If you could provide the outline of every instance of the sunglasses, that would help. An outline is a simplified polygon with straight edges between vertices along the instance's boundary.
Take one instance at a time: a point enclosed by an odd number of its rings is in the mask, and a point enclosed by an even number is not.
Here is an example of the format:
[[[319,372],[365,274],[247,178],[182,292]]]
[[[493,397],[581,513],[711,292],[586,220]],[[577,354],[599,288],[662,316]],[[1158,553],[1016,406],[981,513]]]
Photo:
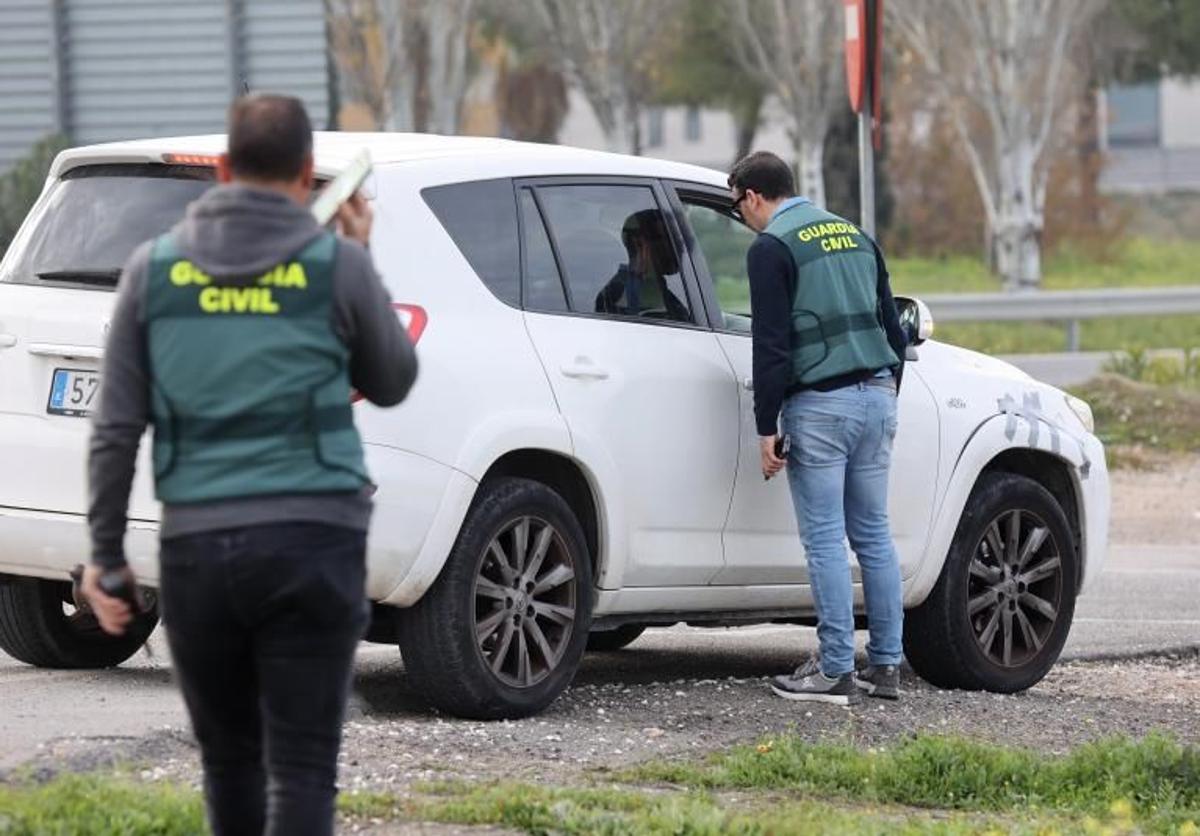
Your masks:
[[[741,215],[740,204],[749,196],[749,190],[741,192],[743,193],[734,200],[731,207],[734,213],[740,216]]]

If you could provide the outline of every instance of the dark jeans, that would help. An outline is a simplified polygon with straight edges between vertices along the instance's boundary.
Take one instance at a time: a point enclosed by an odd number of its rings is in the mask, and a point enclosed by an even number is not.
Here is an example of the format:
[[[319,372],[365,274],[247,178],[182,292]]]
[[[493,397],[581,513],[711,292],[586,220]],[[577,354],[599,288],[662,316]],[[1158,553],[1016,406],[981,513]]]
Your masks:
[[[209,820],[216,836],[239,834],[329,834],[333,831],[337,760],[355,648],[367,628],[370,611],[365,596],[365,533],[326,525],[291,523],[251,527],[175,538],[162,542],[160,603],[175,669],[202,753]]]

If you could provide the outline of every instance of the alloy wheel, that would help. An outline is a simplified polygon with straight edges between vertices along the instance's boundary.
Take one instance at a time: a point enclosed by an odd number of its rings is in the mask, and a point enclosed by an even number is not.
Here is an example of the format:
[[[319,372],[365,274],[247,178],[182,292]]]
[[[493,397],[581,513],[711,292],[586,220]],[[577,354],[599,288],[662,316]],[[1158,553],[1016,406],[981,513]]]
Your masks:
[[[570,642],[575,626],[578,581],[575,563],[562,535],[546,520],[526,516],[508,524],[491,541],[481,558],[476,576],[474,593],[477,646],[491,672],[504,684],[519,688],[528,688],[542,681],[557,667]]]
[[[1012,509],[1000,514],[990,522],[975,549],[969,567],[967,613],[977,645],[990,662],[1006,668],[1020,667],[1038,654],[1051,635],[1063,602],[1064,578],[1062,556],[1050,528],[1036,515],[1028,510]]]

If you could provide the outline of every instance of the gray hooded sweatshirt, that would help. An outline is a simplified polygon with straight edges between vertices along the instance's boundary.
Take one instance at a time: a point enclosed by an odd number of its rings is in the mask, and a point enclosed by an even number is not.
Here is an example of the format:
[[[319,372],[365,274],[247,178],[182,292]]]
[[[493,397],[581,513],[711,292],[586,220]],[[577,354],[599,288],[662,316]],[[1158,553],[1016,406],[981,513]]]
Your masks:
[[[123,546],[127,511],[138,446],[150,419],[150,376],[145,319],[145,293],[152,241],[135,250],[123,270],[106,348],[99,404],[94,416],[89,455],[89,515],[94,563],[115,568],[125,563]],[[271,191],[235,184],[215,187],[188,207],[185,217],[173,231],[184,256],[217,281],[249,280],[297,253],[322,231],[308,211],[285,196]],[[364,247],[344,238],[339,239],[333,282],[333,328],[350,352],[349,373],[351,384],[370,402],[384,407],[400,403],[415,380],[417,365],[413,348],[390,303],[390,298]],[[192,504],[164,505],[160,535],[163,540],[210,531],[284,522],[320,523],[366,531],[372,505],[367,489],[356,493],[261,496]]]

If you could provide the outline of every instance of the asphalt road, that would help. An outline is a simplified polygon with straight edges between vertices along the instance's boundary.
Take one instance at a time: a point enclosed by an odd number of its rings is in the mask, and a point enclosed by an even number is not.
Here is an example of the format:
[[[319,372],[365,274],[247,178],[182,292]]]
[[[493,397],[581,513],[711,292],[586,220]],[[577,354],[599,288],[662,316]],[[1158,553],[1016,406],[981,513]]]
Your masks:
[[[96,672],[43,671],[27,667],[0,653],[0,771],[47,752],[66,755],[109,741],[128,740],[187,725],[182,703],[174,687],[160,634],[151,643],[155,656],[141,653],[118,669]],[[1143,547],[1115,546],[1105,571],[1078,606],[1076,620],[1063,657],[1070,659],[1117,659],[1166,649],[1200,646],[1200,610],[1195,603],[1200,591],[1200,545]],[[627,688],[650,683],[689,682],[762,677],[791,668],[802,654],[815,648],[815,631],[805,627],[763,626],[721,630],[682,628],[649,631],[634,645],[640,652],[590,655],[575,682],[579,686]],[[388,713],[420,717],[425,709],[410,698],[392,699],[403,671],[395,648],[365,644],[359,653],[354,714],[369,719],[377,699],[389,701]]]
[[[998,355],[999,358],[1016,366],[1042,382],[1059,387],[1067,387],[1082,384],[1100,374],[1113,355],[1111,351],[1074,352]],[[1177,350],[1160,350],[1151,353],[1157,356],[1173,356],[1178,357],[1182,354]]]

